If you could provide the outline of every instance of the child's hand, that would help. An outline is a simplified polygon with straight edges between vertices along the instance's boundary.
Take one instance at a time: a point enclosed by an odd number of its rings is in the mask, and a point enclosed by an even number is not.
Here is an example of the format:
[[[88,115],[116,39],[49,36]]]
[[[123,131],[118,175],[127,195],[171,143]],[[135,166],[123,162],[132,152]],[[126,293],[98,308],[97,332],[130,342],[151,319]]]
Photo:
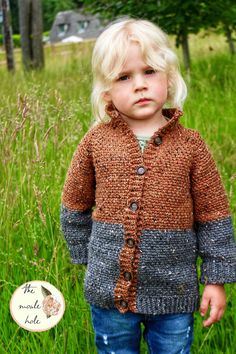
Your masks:
[[[226,305],[226,296],[225,292],[224,285],[220,284],[208,284],[210,285],[206,285],[203,292],[202,299],[200,307],[200,312],[201,316],[205,316],[208,310],[208,308],[209,304],[211,308],[210,313],[210,317],[207,319],[203,321],[203,326],[206,327],[220,320],[222,317],[224,313]]]

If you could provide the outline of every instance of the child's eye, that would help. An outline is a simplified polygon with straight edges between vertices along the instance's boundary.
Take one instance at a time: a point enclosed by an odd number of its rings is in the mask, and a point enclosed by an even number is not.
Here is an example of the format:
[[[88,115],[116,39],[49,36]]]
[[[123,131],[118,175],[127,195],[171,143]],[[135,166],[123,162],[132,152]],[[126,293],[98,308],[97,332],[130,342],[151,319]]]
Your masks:
[[[145,71],[145,74],[150,75],[155,73],[157,72],[153,69],[149,69]]]
[[[120,76],[118,79],[118,81],[123,81],[128,80],[129,76],[127,75],[122,75],[124,76]]]

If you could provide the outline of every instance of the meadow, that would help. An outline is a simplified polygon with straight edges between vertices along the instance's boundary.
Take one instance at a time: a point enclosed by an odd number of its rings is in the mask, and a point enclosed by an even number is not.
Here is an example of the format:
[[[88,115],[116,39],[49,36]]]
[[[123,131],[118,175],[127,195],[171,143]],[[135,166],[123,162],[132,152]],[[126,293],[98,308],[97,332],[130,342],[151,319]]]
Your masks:
[[[68,250],[60,229],[59,216],[61,193],[69,163],[80,140],[89,127],[91,119],[90,101],[91,81],[90,59],[93,42],[74,45],[45,47],[46,65],[44,71],[24,73],[21,67],[21,53],[17,50],[16,56],[17,69],[15,75],[7,73],[4,63],[4,55],[0,52],[0,125],[1,169],[0,220],[1,224],[0,239],[0,318],[1,324],[0,353],[21,353],[96,354],[88,303],[83,300],[83,280],[86,266],[71,265]],[[236,227],[236,113],[235,109],[236,95],[236,58],[230,56],[224,38],[219,35],[202,33],[189,39],[192,58],[192,69],[188,84],[189,93],[181,120],[184,126],[199,130],[212,152],[223,180],[229,199],[234,223]],[[17,287],[29,280],[45,280],[57,287],[64,295],[66,306],[65,315],[56,327],[44,332],[29,332],[19,327],[11,318],[9,304],[12,295]],[[228,304],[224,319],[208,328],[202,327],[202,319],[199,313],[195,313],[195,332],[192,354],[233,354],[236,350],[236,284],[226,285]],[[146,344],[142,342],[141,354],[147,354]],[[177,49],[178,54],[182,63],[181,51]]]

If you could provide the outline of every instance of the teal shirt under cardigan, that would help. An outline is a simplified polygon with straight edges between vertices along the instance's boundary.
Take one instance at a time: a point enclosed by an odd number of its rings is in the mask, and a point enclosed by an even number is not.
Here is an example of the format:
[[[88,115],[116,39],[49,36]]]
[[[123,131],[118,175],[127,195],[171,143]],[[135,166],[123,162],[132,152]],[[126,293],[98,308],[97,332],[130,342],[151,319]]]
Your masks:
[[[136,135],[137,139],[138,139],[139,143],[142,153],[144,152],[144,149],[148,141],[151,137],[152,136],[147,137],[149,136],[142,136]]]

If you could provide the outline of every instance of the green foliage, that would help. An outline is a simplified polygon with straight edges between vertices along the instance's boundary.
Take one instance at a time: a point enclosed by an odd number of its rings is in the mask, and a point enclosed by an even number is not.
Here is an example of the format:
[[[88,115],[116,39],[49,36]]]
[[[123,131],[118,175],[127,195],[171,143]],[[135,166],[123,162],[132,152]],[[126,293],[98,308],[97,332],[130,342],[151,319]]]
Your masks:
[[[181,44],[184,48],[187,59],[190,63],[190,57],[187,48],[188,35],[191,33],[198,33],[202,28],[206,29],[212,27],[217,27],[222,26],[224,30],[225,34],[229,36],[231,32],[235,29],[236,17],[236,5],[235,0],[200,0],[196,1],[188,0],[166,0],[162,1],[148,0],[144,2],[139,0],[137,1],[133,0],[123,1],[110,0],[108,3],[106,0],[99,0],[95,2],[92,0],[84,0],[86,8],[93,13],[99,12],[103,16],[108,19],[113,19],[117,17],[127,15],[131,17],[147,19],[157,24],[169,34],[174,34],[176,38],[176,45],[179,46]],[[189,63],[186,62],[187,68],[188,68]]]
[[[15,48],[20,48],[21,46],[21,38],[20,34],[15,34],[12,36],[13,42],[14,49]],[[4,35],[0,34],[0,46],[4,45],[3,44],[3,36]],[[48,32],[44,32],[43,35],[44,37],[48,37],[49,36],[49,32],[47,31]]]
[[[209,27],[215,28],[217,32],[221,32],[226,36],[229,47],[231,54],[235,53],[233,33],[235,32],[236,28],[236,4],[235,0],[217,0],[217,2],[211,0],[208,1],[203,14],[204,21],[207,25]]]
[[[108,2],[105,0],[97,0],[95,3],[94,0],[84,0],[85,8],[93,13],[99,12],[104,18],[113,19],[116,17],[126,15],[137,18],[145,18],[158,24],[170,34],[178,35],[182,31],[185,29],[188,33],[197,33],[202,28],[216,27],[220,23],[226,23],[235,27],[236,23],[236,4],[234,0],[200,0],[196,1],[188,0],[163,0],[165,1],[148,0],[144,2],[140,0],[117,1],[111,0]]]
[[[21,38],[19,34],[14,34],[13,37],[13,44],[15,48],[22,46],[21,45]]]
[[[20,35],[16,34],[12,36],[13,42],[14,49],[15,48],[19,48],[21,45],[20,39]],[[0,46],[4,45],[3,44],[3,36],[4,35],[0,34]]]
[[[218,0],[216,1],[212,0],[208,0],[204,5],[202,13],[203,23],[209,27],[218,27],[218,25],[224,26],[225,25],[230,26],[232,30],[236,30],[236,4],[235,0]]]

